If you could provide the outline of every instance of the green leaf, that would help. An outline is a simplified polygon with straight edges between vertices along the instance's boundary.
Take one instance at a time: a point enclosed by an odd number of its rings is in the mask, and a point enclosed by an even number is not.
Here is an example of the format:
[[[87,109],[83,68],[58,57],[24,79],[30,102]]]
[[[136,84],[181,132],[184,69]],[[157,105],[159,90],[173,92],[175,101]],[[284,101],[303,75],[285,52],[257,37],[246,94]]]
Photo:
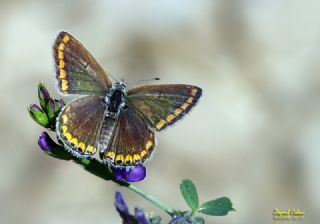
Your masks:
[[[185,179],[184,181],[183,179],[180,185],[180,189],[183,196],[185,200],[189,206],[192,210],[196,210],[198,208],[199,204],[198,198],[198,194],[195,186],[191,180]]]
[[[221,197],[223,198],[217,198],[219,199],[209,201],[201,205],[199,209],[198,208],[198,212],[202,212],[201,213],[213,216],[222,216],[227,215],[229,211],[234,211],[234,209],[232,207],[232,203],[229,198],[225,197]]]

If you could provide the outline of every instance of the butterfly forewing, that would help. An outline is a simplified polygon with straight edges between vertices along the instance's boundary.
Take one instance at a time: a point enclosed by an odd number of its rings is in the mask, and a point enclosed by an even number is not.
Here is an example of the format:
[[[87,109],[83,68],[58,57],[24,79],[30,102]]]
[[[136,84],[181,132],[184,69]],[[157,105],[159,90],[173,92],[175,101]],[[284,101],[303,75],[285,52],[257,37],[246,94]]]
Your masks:
[[[97,150],[97,144],[99,139],[99,135],[105,111],[105,106],[103,103],[103,97],[99,96],[87,96],[76,100],[65,106],[62,111],[59,115],[57,119],[57,125],[56,129],[59,140],[63,142],[65,148],[78,157],[89,157],[95,154]]]
[[[67,94],[101,95],[105,94],[107,89],[111,88],[112,84],[107,74],[86,48],[77,40],[70,34],[66,32],[60,32],[54,44],[53,48],[56,72],[56,77],[58,81],[58,85],[61,92]]]
[[[132,166],[138,163],[142,163],[148,158],[149,158],[154,149],[155,145],[154,133],[149,129],[145,121],[129,107],[122,110],[117,121],[114,131],[107,149],[103,152],[102,157],[104,161],[112,165],[127,166]]]
[[[166,85],[148,85],[135,88],[131,89],[127,92],[128,96],[127,102],[128,106],[133,108],[139,115],[145,119],[149,126],[153,128],[158,131],[161,131],[181,118],[195,105],[202,94],[202,90],[198,87],[190,85],[176,84],[170,84]]]

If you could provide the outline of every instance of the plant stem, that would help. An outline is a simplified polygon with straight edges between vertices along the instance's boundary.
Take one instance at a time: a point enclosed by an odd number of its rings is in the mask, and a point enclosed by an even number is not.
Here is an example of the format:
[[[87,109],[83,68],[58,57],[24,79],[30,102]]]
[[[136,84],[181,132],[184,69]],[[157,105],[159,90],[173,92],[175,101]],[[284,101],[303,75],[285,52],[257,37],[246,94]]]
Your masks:
[[[158,207],[162,210],[164,211],[171,216],[174,212],[174,211],[162,202],[153,196],[149,194],[148,194],[135,186],[131,184],[130,184],[125,187],[127,187],[131,190],[135,192],[144,198]]]

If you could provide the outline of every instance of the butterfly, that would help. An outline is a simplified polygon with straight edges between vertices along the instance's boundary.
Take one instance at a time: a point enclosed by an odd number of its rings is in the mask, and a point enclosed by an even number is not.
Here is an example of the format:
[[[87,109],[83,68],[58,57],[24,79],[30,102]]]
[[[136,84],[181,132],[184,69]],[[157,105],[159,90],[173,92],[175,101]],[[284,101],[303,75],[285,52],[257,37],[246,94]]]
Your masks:
[[[63,108],[57,118],[56,131],[59,141],[63,143],[65,149],[78,158],[92,158],[98,151],[103,162],[112,166],[127,167],[143,163],[150,157],[155,148],[155,136],[154,131],[162,131],[183,117],[198,101],[202,93],[201,88],[192,85],[176,84],[145,85],[126,90],[126,83],[122,80],[112,83],[109,75],[99,64],[85,47],[69,33],[63,31],[58,34],[53,47],[56,75],[60,92],[64,94],[82,95],[68,104]]]

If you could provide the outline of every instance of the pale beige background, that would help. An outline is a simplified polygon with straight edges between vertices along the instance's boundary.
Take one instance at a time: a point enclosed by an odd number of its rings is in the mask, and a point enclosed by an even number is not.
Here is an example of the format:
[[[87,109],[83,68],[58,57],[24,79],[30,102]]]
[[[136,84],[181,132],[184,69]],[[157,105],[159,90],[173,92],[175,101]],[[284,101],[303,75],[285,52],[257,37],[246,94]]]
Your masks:
[[[156,1],[141,0],[137,1],[69,1],[1,0],[0,5],[0,97],[1,101],[0,212],[0,223],[50,224],[63,223],[121,223],[113,205],[115,189],[122,191],[131,209],[136,206],[158,213],[168,220],[166,215],[148,202],[131,192],[99,179],[85,172],[73,163],[56,160],[41,153],[37,145],[38,136],[44,130],[30,119],[26,109],[29,104],[37,101],[36,90],[38,81],[44,82],[54,96],[58,97],[55,87],[51,47],[56,34],[63,29],[69,31],[85,44],[106,69],[116,77],[131,80],[156,77],[163,79],[159,83],[189,83],[202,87],[204,94],[199,104],[184,120],[158,136],[158,149],[152,161],[147,164],[148,178],[136,185],[155,195],[174,208],[187,209],[186,205],[179,193],[178,185],[183,177],[193,179],[199,189],[201,201],[222,196],[230,196],[237,210],[225,217],[205,217],[208,223],[242,224],[259,223],[272,223],[272,208],[300,208],[306,211],[304,223],[316,223],[320,206],[320,148],[320,62],[320,2],[316,0],[303,1],[293,0],[258,0],[174,1],[170,0]]]

